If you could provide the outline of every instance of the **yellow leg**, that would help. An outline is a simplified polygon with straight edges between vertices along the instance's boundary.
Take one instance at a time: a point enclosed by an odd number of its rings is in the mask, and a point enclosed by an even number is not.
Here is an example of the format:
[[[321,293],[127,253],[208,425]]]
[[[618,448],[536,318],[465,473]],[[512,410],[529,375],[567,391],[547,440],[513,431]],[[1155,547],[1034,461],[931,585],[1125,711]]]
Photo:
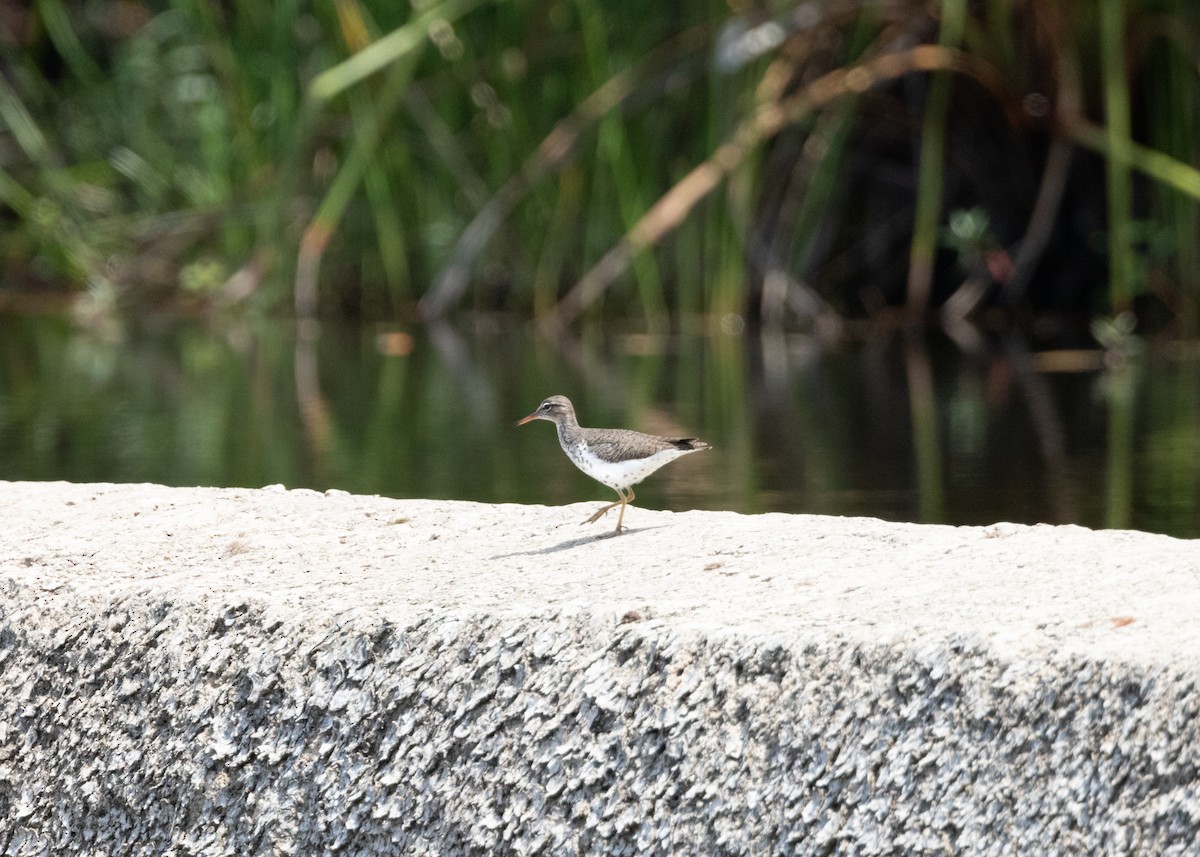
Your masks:
[[[628,496],[625,496],[619,512],[618,522],[614,533],[620,533],[622,529],[623,514],[628,504],[632,502],[635,496],[631,487],[628,491]]]
[[[601,508],[585,521],[580,523],[585,524],[593,523],[598,520],[610,510],[615,507],[624,503],[624,494],[618,490],[620,499],[612,503],[606,505]]]
[[[602,507],[582,524],[594,523],[607,513],[608,511],[617,506],[621,507],[619,514],[618,522],[616,532],[620,532],[622,525],[624,508],[636,497],[631,487],[626,495],[623,491],[618,490],[619,499]]]

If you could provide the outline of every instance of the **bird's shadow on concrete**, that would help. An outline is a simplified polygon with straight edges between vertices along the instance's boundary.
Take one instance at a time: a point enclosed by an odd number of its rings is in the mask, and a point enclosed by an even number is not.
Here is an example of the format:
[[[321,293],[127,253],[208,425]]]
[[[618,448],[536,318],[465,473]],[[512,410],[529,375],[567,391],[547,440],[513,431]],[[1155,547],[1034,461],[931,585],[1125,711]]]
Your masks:
[[[628,537],[661,528],[660,526],[634,528],[624,527],[621,533],[609,531],[596,535],[589,535],[564,541],[552,546],[539,549],[513,552],[491,557],[491,559],[496,560],[525,556],[541,556],[572,549],[595,543],[605,542],[612,539]]]

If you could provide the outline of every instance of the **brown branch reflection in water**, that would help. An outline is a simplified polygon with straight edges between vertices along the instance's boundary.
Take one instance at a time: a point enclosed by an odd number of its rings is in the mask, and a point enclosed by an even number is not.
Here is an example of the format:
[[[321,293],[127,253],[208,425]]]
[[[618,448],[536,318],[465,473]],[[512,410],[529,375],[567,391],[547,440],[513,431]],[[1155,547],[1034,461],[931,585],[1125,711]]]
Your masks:
[[[921,523],[938,523],[944,520],[944,489],[935,395],[930,361],[926,345],[919,332],[906,330],[904,352],[917,480],[919,519]]]
[[[1137,383],[1137,367],[1133,362],[1123,361],[1110,365],[1104,379],[1108,411],[1107,454],[1107,498],[1104,523],[1107,528],[1126,529],[1132,527],[1133,499],[1134,417]]]
[[[507,415],[501,412],[496,399],[495,388],[472,355],[471,351],[459,330],[452,325],[436,319],[426,323],[425,330],[440,360],[455,380],[457,391],[462,400],[460,404],[462,416],[466,419],[473,420],[481,430],[488,431],[490,427],[504,423],[508,420]]]
[[[1066,523],[1080,520],[1081,512],[1070,489],[1071,480],[1067,471],[1066,446],[1066,430],[1045,376],[1032,363],[1025,341],[1015,332],[1004,337],[1004,353],[1024,394],[1045,470],[1045,494],[1052,510],[1051,520],[1046,523]]]
[[[313,469],[311,477],[315,484],[325,484],[332,437],[330,410],[327,402],[321,393],[316,346],[319,338],[319,324],[311,319],[302,319],[297,322],[294,358],[294,373],[298,408]]]

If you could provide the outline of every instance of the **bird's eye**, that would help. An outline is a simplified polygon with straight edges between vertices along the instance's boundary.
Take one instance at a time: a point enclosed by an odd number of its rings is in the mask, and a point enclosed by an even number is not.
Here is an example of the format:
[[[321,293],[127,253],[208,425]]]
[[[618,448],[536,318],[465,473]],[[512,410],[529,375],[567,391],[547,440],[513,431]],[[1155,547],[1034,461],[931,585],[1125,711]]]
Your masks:
[[[547,402],[542,405],[541,409],[545,411],[549,411],[552,407],[551,403]]]

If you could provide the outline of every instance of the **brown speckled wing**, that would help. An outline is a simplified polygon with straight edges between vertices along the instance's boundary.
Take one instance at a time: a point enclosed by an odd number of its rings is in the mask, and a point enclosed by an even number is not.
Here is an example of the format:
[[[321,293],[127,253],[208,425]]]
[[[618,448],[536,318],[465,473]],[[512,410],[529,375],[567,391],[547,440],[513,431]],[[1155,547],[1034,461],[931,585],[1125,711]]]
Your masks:
[[[707,448],[707,444],[695,438],[666,438],[624,429],[584,430],[584,437],[592,453],[607,460],[616,462],[646,457],[663,450],[677,449],[683,451],[697,450]]]

